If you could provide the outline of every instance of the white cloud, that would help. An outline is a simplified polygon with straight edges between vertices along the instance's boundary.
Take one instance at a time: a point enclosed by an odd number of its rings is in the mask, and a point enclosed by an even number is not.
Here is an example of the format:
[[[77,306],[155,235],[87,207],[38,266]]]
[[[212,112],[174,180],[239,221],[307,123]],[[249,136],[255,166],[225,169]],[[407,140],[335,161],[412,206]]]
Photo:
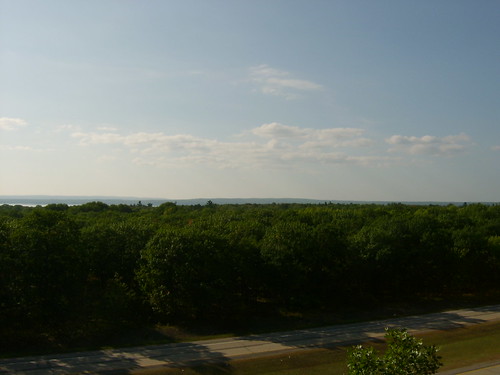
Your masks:
[[[118,158],[116,155],[112,155],[104,154],[106,155],[102,155],[97,158],[97,161],[102,163],[111,162],[119,159]]]
[[[96,130],[103,131],[117,131],[118,129],[118,128],[110,126],[101,126],[96,128],[98,129]]]
[[[8,130],[6,131],[14,130],[27,125],[27,122],[24,120],[19,118],[15,118],[1,117],[0,120],[0,130]]]
[[[150,133],[141,132],[137,133],[134,133],[130,135],[126,136],[122,139],[123,143],[127,145],[137,145],[151,143],[160,142],[160,139],[164,138],[164,134],[160,132],[161,133]]]
[[[465,152],[471,144],[470,138],[465,134],[460,134],[458,135],[452,135],[443,137],[439,137],[427,135],[422,137],[410,136],[394,135],[386,139],[387,144],[394,146],[388,150],[394,152],[401,152],[413,155],[449,156],[459,153]]]
[[[257,138],[243,140],[238,136],[239,141],[225,141],[194,136],[187,134],[168,135],[161,132],[150,133],[141,132],[124,135],[115,132],[111,133],[105,132],[76,132],[72,134],[73,138],[78,139],[82,146],[101,145],[120,145],[134,155],[133,162],[140,165],[175,166],[180,167],[188,165],[199,164],[214,166],[220,168],[271,168],[294,165],[292,163],[345,163],[366,165],[367,163],[380,161],[377,157],[356,156],[338,152],[340,147],[350,147],[349,153],[355,153],[356,148],[364,147],[372,143],[370,139],[360,137],[363,133],[363,129],[347,128],[335,128],[323,129],[303,128],[276,123],[268,123],[250,130],[247,134],[257,136]]]
[[[83,145],[100,144],[104,144],[123,143],[124,137],[116,133],[97,133],[93,132],[89,133],[80,132],[76,132],[71,135],[72,137],[80,139],[80,143]]]
[[[2,150],[11,151],[34,151],[34,149],[30,146],[16,146],[4,145],[0,145],[0,149]]]
[[[274,122],[272,123],[264,124],[259,127],[252,129],[251,132],[255,135],[265,138],[283,138],[294,139],[315,140],[319,141],[324,140],[334,140],[356,137],[364,133],[364,129],[354,128],[332,128],[322,129],[302,128],[295,126],[291,126]]]
[[[496,146],[492,146],[491,149],[493,151],[500,151],[500,145],[494,145]]]
[[[355,138],[357,139],[343,140],[327,140],[309,141],[304,143],[299,146],[303,149],[309,148],[307,149],[315,149],[331,147],[343,147],[356,148],[367,147],[373,145],[374,141],[370,139],[366,138]]]
[[[251,132],[255,135],[265,138],[305,138],[307,133],[306,129],[300,128],[295,126],[291,126],[285,125],[275,122],[272,123],[264,124],[259,127],[252,129]]]
[[[285,77],[289,75],[289,73],[281,70],[275,69],[270,67],[266,64],[261,64],[263,65],[255,66],[250,68],[251,74],[253,76],[265,78],[263,77]]]
[[[273,77],[265,78],[265,82],[270,86],[285,88],[291,88],[299,90],[318,90],[322,88],[322,86],[313,82],[305,80],[295,79],[288,79]]]
[[[68,131],[72,131],[74,132],[79,131],[81,130],[80,126],[75,125],[71,124],[65,124],[63,125],[57,126],[54,131],[56,133],[58,133]]]
[[[320,90],[323,88],[320,84],[307,80],[295,78],[288,72],[272,68],[264,64],[250,68],[250,81],[257,85],[260,91],[264,94],[284,97],[287,99],[295,99],[299,96],[297,92],[306,91],[315,91]]]
[[[14,145],[16,146],[10,145],[0,145],[0,150],[5,151],[26,152],[51,152],[55,150],[51,148],[41,148],[25,145]]]

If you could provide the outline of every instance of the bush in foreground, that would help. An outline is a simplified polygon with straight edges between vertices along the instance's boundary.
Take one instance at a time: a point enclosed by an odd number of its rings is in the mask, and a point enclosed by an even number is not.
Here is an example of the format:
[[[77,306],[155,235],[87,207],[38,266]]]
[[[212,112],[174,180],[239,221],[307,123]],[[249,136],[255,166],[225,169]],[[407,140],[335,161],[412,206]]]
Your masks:
[[[386,334],[385,336],[388,341],[388,348],[384,355],[380,356],[373,348],[364,348],[360,345],[355,347],[349,352],[347,361],[348,375],[420,375],[435,374],[441,365],[440,358],[437,354],[438,350],[436,346],[425,346],[422,341],[409,334],[405,329],[390,329],[386,328]]]

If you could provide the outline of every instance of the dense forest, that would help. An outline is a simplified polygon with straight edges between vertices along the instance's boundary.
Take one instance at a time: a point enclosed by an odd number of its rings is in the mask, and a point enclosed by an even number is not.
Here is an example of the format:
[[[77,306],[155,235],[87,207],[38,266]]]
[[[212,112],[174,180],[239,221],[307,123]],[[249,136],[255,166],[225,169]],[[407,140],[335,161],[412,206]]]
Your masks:
[[[3,349],[37,345],[47,340],[70,339],[111,331],[127,325],[225,321],[236,325],[250,315],[263,313],[271,307],[294,310],[309,309],[334,309],[339,306],[451,297],[466,294],[498,293],[500,284],[500,205],[424,206],[396,204],[266,204],[218,205],[209,201],[204,205],[182,206],[169,202],[156,207],[150,205],[112,205],[96,202],[75,206],[52,204],[44,207],[0,206],[0,332]]]

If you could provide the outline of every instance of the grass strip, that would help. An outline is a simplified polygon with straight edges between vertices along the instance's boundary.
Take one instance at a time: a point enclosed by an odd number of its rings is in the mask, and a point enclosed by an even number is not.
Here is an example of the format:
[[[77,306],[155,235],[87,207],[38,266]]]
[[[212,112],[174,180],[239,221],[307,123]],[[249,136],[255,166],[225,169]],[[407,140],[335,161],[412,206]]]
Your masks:
[[[341,375],[347,373],[346,362],[347,347],[335,347],[337,348],[307,350],[260,358],[228,361],[223,363],[209,364],[188,368],[162,369],[133,371],[134,374],[147,375],[171,375],[175,374],[184,375],[249,375],[253,374],[276,375],[297,375],[301,374],[314,375]],[[483,324],[448,330],[438,331],[416,335],[424,340],[424,344],[429,345],[433,344],[439,346],[443,364],[440,371],[449,370],[492,360],[500,359],[500,322],[491,322]],[[378,350],[383,351],[386,345],[382,343],[369,343]]]

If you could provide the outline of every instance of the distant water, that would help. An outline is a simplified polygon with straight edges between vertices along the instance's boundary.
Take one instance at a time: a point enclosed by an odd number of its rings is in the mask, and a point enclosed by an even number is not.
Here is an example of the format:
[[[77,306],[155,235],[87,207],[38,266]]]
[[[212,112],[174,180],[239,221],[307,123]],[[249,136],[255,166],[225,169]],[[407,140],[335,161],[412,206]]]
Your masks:
[[[351,201],[329,200],[306,199],[296,198],[208,198],[186,199],[176,200],[172,199],[150,198],[130,197],[89,196],[52,196],[40,195],[18,196],[12,195],[10,196],[0,196],[0,204],[30,206],[54,204],[80,205],[85,203],[97,201],[112,205],[122,204],[131,205],[137,204],[158,206],[164,203],[169,202],[175,203],[179,205],[205,205],[209,201],[218,204],[284,204],[289,203],[312,204],[322,204],[326,203],[341,204],[388,204],[399,203],[411,205],[462,205],[469,202],[446,202],[420,201],[416,202],[394,201]],[[485,204],[496,204],[492,202],[478,202]]]
[[[56,204],[79,205],[97,201],[112,205],[122,204],[131,205],[137,204],[158,206],[167,202],[175,203],[179,205],[204,205],[210,201],[216,204],[244,204],[248,203],[253,204],[291,203],[308,203],[315,204],[324,203],[326,201],[309,199],[283,198],[239,198],[235,199],[229,198],[210,198],[182,199],[178,200],[170,199],[152,198],[130,197],[89,196],[0,196],[0,205],[5,204],[11,205],[34,206],[38,205],[43,206],[50,204]]]
[[[146,205],[150,203],[154,205],[158,205],[169,200],[148,199],[129,197],[113,197],[91,196],[0,196],[0,204],[31,206],[44,206],[50,204],[82,205],[83,204],[97,201],[112,205],[113,204],[125,204],[127,205],[138,204],[140,200],[142,204]]]

